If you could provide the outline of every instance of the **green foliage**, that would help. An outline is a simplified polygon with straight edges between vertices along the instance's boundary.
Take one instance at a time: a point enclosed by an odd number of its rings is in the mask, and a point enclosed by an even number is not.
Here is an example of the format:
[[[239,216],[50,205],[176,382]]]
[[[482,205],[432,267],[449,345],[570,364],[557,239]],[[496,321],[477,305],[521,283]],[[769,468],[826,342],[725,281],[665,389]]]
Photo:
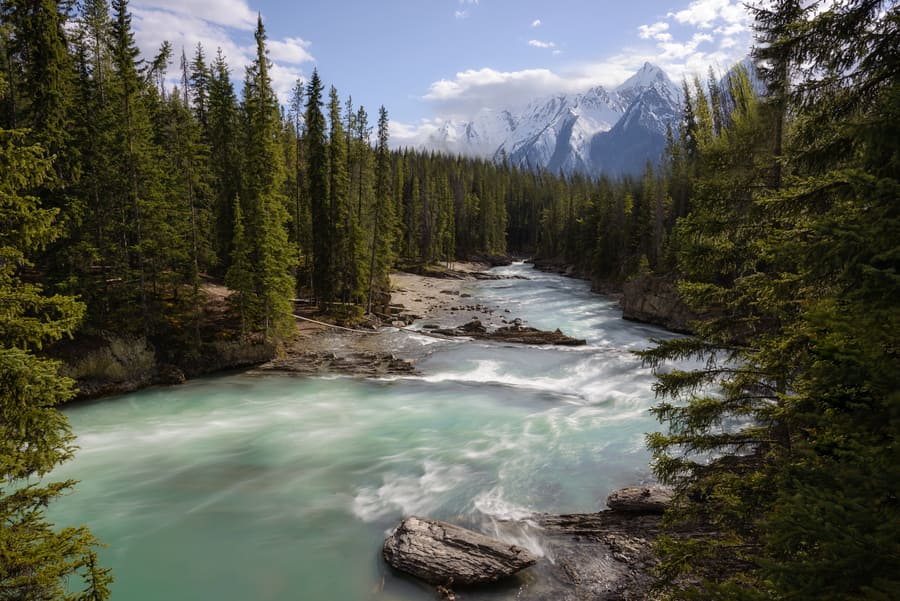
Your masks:
[[[306,88],[305,126],[308,192],[310,200],[311,220],[315,226],[312,231],[313,255],[313,289],[320,302],[329,303],[333,297],[331,278],[332,221],[332,213],[330,209],[328,158],[325,117],[322,111],[322,97],[323,85],[315,68]]]
[[[884,64],[884,47],[897,47],[897,7],[882,11],[877,3],[845,2],[814,15],[796,2],[770,2],[756,6],[760,46],[755,54],[768,62],[763,74],[770,92],[760,104],[752,100],[745,74],[733,79],[724,104],[734,108],[720,128],[704,126],[706,99],[699,85],[688,98],[682,141],[671,145],[670,156],[688,182],[690,212],[678,221],[674,237],[683,298],[706,315],[693,340],[667,341],[641,355],[653,367],[671,359],[703,359],[701,369],[659,373],[656,390],[662,401],[653,409],[668,431],[647,436],[658,478],[675,486],[679,502],[666,518],[672,527],[703,525],[703,536],[665,538],[659,543],[663,573],[673,599],[893,599],[898,591],[900,519],[896,498],[900,361],[897,357],[900,285],[896,272],[900,231],[898,204],[900,90],[896,63]]]
[[[32,264],[28,255],[44,248],[61,233],[55,221],[57,209],[44,209],[38,199],[23,193],[22,189],[40,187],[51,170],[51,163],[40,146],[23,144],[27,132],[0,130],[0,307],[0,429],[0,596],[12,599],[108,599],[110,574],[96,565],[96,541],[85,527],[56,530],[44,519],[43,508],[74,485],[73,481],[49,483],[38,480],[74,454],[74,440],[65,418],[54,406],[72,397],[72,381],[58,376],[58,363],[36,357],[28,351],[72,333],[84,314],[84,306],[70,296],[44,296],[40,285],[25,280],[23,274]],[[83,593],[67,593],[67,581],[72,575],[80,578],[86,587]]]
[[[332,246],[329,250],[330,258],[329,262],[332,267],[331,282],[333,299],[345,303],[362,304],[364,279],[362,252],[362,233],[360,227],[360,213],[351,203],[351,184],[347,161],[350,150],[347,138],[353,134],[352,130],[344,132],[337,90],[332,86],[329,97],[329,117],[330,125],[328,145],[330,223],[333,227],[329,237]]]
[[[293,330],[291,299],[295,288],[293,254],[285,227],[288,221],[288,215],[283,195],[284,167],[278,140],[280,129],[280,113],[269,75],[270,64],[266,53],[264,29],[260,18],[256,32],[257,52],[256,59],[247,69],[244,88],[244,157],[241,200],[246,231],[243,238],[250,251],[253,266],[253,296],[250,328],[261,330],[267,342],[280,342],[291,337]],[[242,277],[248,272],[242,269]]]

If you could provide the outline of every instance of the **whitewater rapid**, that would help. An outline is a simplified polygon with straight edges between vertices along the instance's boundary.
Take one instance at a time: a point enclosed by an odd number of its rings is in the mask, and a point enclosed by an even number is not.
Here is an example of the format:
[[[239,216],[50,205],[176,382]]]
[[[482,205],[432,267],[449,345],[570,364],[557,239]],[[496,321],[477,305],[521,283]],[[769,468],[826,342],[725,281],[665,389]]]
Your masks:
[[[540,536],[526,525],[534,512],[597,511],[612,488],[649,481],[644,435],[658,428],[650,413],[653,376],[630,351],[647,347],[649,338],[671,336],[662,330],[622,321],[614,302],[589,292],[587,283],[535,271],[526,264],[494,269],[495,274],[526,278],[474,282],[467,290],[475,303],[508,311],[536,328],[560,330],[589,342],[582,348],[529,347],[473,341],[443,341],[407,333],[384,332],[384,344],[417,361],[418,376],[371,379],[233,375],[215,377],[66,408],[82,450],[53,476],[80,479],[77,491],[51,510],[61,524],[87,523],[108,546],[100,556],[115,571],[114,598],[135,599],[304,599],[348,601],[359,599],[432,599],[431,590],[390,572],[379,558],[384,533],[407,515],[425,515],[491,531],[541,553]],[[492,590],[466,595],[470,599],[510,599],[516,591]],[[524,521],[522,528],[502,525],[508,519]]]

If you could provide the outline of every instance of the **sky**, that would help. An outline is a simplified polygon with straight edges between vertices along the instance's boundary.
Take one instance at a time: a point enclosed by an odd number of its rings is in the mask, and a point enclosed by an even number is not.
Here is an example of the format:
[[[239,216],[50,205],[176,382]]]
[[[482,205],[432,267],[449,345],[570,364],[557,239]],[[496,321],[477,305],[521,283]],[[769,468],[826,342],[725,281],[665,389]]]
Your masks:
[[[612,89],[647,62],[661,66],[674,81],[696,74],[704,77],[710,65],[724,71],[747,54],[752,39],[751,18],[740,0],[353,0],[304,2],[279,0],[131,0],[136,40],[145,57],[152,57],[165,39],[172,43],[177,54],[183,46],[190,59],[199,41],[210,58],[221,46],[240,90],[244,67],[255,55],[253,32],[260,13],[266,29],[273,83],[283,103],[287,103],[293,85],[317,70],[326,86],[335,85],[343,102],[350,95],[355,106],[364,105],[373,122],[382,103],[389,110],[393,142],[412,140],[446,118],[469,120],[479,109],[512,107],[551,94],[584,91],[599,84]]]

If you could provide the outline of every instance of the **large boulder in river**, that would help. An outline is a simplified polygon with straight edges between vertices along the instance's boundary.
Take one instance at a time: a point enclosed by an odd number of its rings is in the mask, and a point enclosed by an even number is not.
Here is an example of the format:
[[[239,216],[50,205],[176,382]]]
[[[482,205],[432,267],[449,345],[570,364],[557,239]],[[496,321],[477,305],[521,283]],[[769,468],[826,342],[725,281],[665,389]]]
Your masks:
[[[388,564],[397,569],[434,584],[471,585],[497,581],[532,565],[537,561],[537,557],[526,550],[473,531],[441,521],[410,516],[402,522],[393,533],[386,538],[383,548],[383,555]]]
[[[672,501],[672,491],[657,487],[627,487],[615,491],[607,497],[607,506],[614,511],[642,513],[663,513]]]

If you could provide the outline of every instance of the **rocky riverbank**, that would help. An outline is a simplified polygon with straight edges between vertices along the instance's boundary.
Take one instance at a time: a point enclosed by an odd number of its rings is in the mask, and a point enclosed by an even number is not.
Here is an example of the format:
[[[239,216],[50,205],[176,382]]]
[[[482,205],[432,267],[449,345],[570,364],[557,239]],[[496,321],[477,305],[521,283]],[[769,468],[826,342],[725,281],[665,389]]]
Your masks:
[[[528,517],[521,526],[530,530],[532,539],[539,539],[543,556],[537,559],[530,552],[496,538],[438,521],[415,517],[405,520],[386,538],[383,553],[386,562],[394,568],[437,586],[437,592],[446,599],[465,599],[472,585],[502,580],[505,586],[516,590],[516,599],[524,601],[630,601],[655,599],[653,571],[657,563],[652,546],[660,531],[661,515],[671,498],[667,490],[651,487],[631,487],[614,492],[607,500],[608,510],[593,513],[556,515],[539,514]]]

